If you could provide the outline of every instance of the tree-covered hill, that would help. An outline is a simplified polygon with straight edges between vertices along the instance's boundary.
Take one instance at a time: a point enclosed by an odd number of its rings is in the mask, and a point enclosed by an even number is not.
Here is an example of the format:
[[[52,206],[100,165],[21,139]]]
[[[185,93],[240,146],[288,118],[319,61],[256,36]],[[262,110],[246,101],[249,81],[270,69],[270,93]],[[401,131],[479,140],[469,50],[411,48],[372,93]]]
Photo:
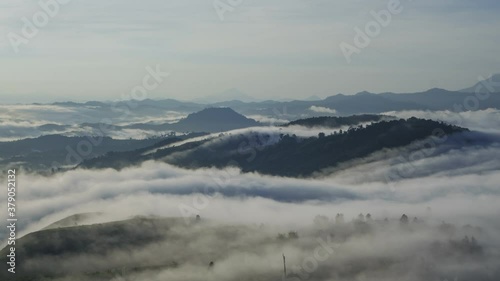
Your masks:
[[[446,223],[435,224],[416,218],[409,220],[407,216],[386,218],[360,214],[357,218],[344,220],[344,214],[337,214],[334,220],[332,211],[331,217],[323,215],[317,216],[311,221],[298,221],[294,229],[277,225],[255,225],[239,223],[226,223],[193,216],[182,218],[141,217],[105,223],[58,228],[33,232],[17,240],[15,253],[17,258],[16,273],[12,274],[4,270],[0,271],[0,280],[25,281],[73,280],[84,281],[127,280],[171,280],[157,277],[166,276],[177,276],[196,273],[190,280],[221,280],[208,277],[216,270],[235,268],[243,273],[222,280],[257,280],[277,280],[281,275],[283,252],[287,257],[288,265],[294,265],[293,260],[305,260],[319,244],[323,249],[322,254],[334,253],[319,269],[318,274],[328,280],[341,275],[352,281],[361,274],[384,271],[391,276],[411,276],[416,269],[423,276],[442,276],[442,271],[427,267],[413,267],[425,258],[436,264],[463,264],[464,260],[475,265],[464,270],[474,280],[494,281],[499,271],[485,262],[495,258],[495,252],[487,251],[482,240],[492,234],[470,225],[462,227]],[[377,252],[361,251],[359,245],[366,245],[373,241],[384,244]],[[5,267],[10,248],[5,246],[0,252],[0,260]],[[395,241],[404,241],[404,248],[395,243],[398,250],[386,251]],[[297,272],[289,271],[288,280],[296,279]],[[411,279],[404,280],[438,280],[438,278]],[[172,278],[172,280],[187,280],[184,278]]]
[[[158,160],[182,167],[189,168],[213,167],[222,168],[230,166],[237,166],[244,172],[258,172],[264,174],[293,177],[307,177],[326,168],[333,167],[341,163],[365,156],[383,149],[402,147],[408,145],[413,142],[437,135],[446,135],[468,130],[436,121],[413,118],[379,122],[364,126],[353,127],[344,131],[340,130],[330,134],[320,133],[318,137],[302,138],[294,135],[284,134],[243,133],[230,135],[226,134],[214,139],[194,141],[157,150],[153,153],[147,155],[143,153],[147,148],[134,152],[126,152],[110,154],[83,162],[81,168],[121,168],[132,165],[136,165],[148,160]]]
[[[374,122],[378,122],[384,120],[395,119],[389,116],[379,115],[364,114],[362,115],[355,115],[344,117],[335,117],[331,116],[315,117],[303,119],[296,120],[283,125],[285,127],[296,125],[300,126],[309,127],[317,127],[338,128],[342,126],[353,126],[357,125],[361,123]]]
[[[415,141],[438,135],[446,135],[464,131],[465,129],[434,121],[414,118],[406,120],[385,121],[371,124],[365,127],[360,126],[329,135],[321,134],[317,137],[303,138],[292,135],[280,135],[280,141],[275,144],[265,145],[267,140],[260,136],[256,136],[254,141],[247,142],[247,136],[235,136],[225,143],[199,147],[180,154],[174,154],[166,158],[167,162],[187,168],[237,166],[245,172],[258,172],[264,174],[293,177],[311,176],[315,172],[358,158],[367,156],[372,153],[384,149],[406,146]]]

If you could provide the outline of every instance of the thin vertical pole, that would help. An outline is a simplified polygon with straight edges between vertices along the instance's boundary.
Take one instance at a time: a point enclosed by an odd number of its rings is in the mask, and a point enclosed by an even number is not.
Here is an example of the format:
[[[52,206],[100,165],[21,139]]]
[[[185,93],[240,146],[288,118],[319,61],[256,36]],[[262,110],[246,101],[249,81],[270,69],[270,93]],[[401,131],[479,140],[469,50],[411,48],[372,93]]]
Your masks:
[[[283,257],[283,270],[284,268],[283,280],[286,280],[286,274],[287,276],[286,271],[286,266],[285,255],[283,254],[282,253]]]

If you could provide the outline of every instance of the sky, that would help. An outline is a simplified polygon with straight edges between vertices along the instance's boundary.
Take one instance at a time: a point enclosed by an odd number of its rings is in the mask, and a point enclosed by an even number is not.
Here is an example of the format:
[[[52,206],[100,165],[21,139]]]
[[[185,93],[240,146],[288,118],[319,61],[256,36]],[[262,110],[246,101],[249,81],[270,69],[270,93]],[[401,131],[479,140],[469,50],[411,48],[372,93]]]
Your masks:
[[[456,90],[472,86],[481,78],[500,71],[500,2],[496,0],[423,0],[417,1],[401,0],[397,10],[388,8],[394,0],[199,0],[195,1],[175,0],[35,0],[2,0],[0,4],[0,103],[23,103],[59,101],[116,100],[129,96],[150,75],[146,68],[158,68],[169,75],[141,94],[140,98],[194,100],[235,88],[258,99],[300,99],[315,95],[324,97],[340,93],[351,94],[366,90],[372,92],[416,92],[435,87]],[[379,27],[369,38],[370,42],[347,59],[340,47],[342,43],[355,47],[356,28],[363,30],[370,25]],[[390,14],[390,20],[373,25],[375,13]],[[49,15],[40,3],[49,3]]]

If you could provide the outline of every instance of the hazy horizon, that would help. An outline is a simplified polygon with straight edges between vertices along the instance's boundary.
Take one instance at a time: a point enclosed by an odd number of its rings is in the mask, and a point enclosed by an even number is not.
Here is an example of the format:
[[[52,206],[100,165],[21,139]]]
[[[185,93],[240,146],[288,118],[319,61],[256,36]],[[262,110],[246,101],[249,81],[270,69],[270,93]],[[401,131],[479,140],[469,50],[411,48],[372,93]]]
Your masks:
[[[212,1],[196,2],[150,0],[146,4],[133,1],[63,1],[45,23],[31,37],[26,21],[33,23],[33,16],[43,10],[37,1],[8,0],[2,2],[0,16],[2,38],[0,42],[0,97],[4,103],[48,102],[53,101],[115,100],[138,84],[145,75],[145,68],[159,66],[171,75],[157,87],[147,93],[148,98],[194,100],[235,88],[257,99],[301,99],[315,95],[324,97],[340,93],[351,94],[364,91],[375,92],[417,92],[436,87],[452,90],[458,90],[475,84],[480,76],[484,77],[499,72],[500,52],[498,48],[500,38],[491,34],[491,27],[499,24],[500,2],[491,0],[473,1],[458,0],[445,2],[401,0],[398,10],[370,41],[369,46],[352,55],[348,62],[339,47],[343,42],[352,45],[358,28],[362,29],[375,19],[373,14],[387,9],[389,1],[272,1],[242,1],[221,14],[217,12]],[[24,36],[23,27],[29,36]]]
[[[420,91],[402,93],[402,92],[385,91],[383,92],[374,92],[366,90],[350,93],[334,93],[323,95],[318,95],[316,94],[294,98],[278,97],[259,98],[235,88],[226,89],[218,93],[214,93],[201,96],[190,99],[170,97],[166,96],[165,97],[159,96],[141,98],[137,99],[132,97],[124,99],[122,95],[127,93],[123,93],[113,99],[106,99],[97,97],[94,99],[86,99],[83,97],[63,97],[54,99],[36,98],[30,98],[30,102],[23,102],[23,99],[16,101],[2,101],[0,104],[45,104],[71,102],[79,103],[92,102],[96,102],[111,103],[132,100],[136,101],[149,99],[152,100],[164,100],[171,99],[188,103],[190,102],[209,105],[212,103],[237,100],[235,101],[252,102],[275,101],[291,101],[295,100],[300,101],[314,101],[310,98],[314,98],[318,100],[323,100],[329,97],[339,95],[353,96],[354,95],[367,92],[373,94],[393,93],[396,94],[408,94],[425,92],[434,89],[440,89],[453,92],[454,91],[460,91],[466,88],[469,88],[482,81],[478,78],[474,83],[461,89],[449,89],[437,87],[432,87],[424,89]],[[227,95],[226,92],[236,92],[239,94],[231,95]],[[487,80],[492,76],[490,75],[483,77]],[[215,101],[210,101],[210,97],[218,99]],[[493,73],[494,75],[499,73]]]

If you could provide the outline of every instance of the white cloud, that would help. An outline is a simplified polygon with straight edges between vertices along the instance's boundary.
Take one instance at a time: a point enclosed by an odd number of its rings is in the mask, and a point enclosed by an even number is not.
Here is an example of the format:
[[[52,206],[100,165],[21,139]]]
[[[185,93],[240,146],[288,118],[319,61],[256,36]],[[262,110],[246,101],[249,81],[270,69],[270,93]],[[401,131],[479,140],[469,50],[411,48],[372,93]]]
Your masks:
[[[324,113],[335,114],[338,112],[334,109],[331,109],[326,107],[316,106],[312,106],[308,109],[314,112],[320,113]]]
[[[499,121],[500,119],[500,110],[491,108],[490,109],[473,111],[462,111],[458,112],[446,110],[447,111],[394,111],[382,113],[385,115],[395,116],[399,118],[408,118],[413,117],[436,120],[463,127],[479,131],[491,133],[500,133]]]

